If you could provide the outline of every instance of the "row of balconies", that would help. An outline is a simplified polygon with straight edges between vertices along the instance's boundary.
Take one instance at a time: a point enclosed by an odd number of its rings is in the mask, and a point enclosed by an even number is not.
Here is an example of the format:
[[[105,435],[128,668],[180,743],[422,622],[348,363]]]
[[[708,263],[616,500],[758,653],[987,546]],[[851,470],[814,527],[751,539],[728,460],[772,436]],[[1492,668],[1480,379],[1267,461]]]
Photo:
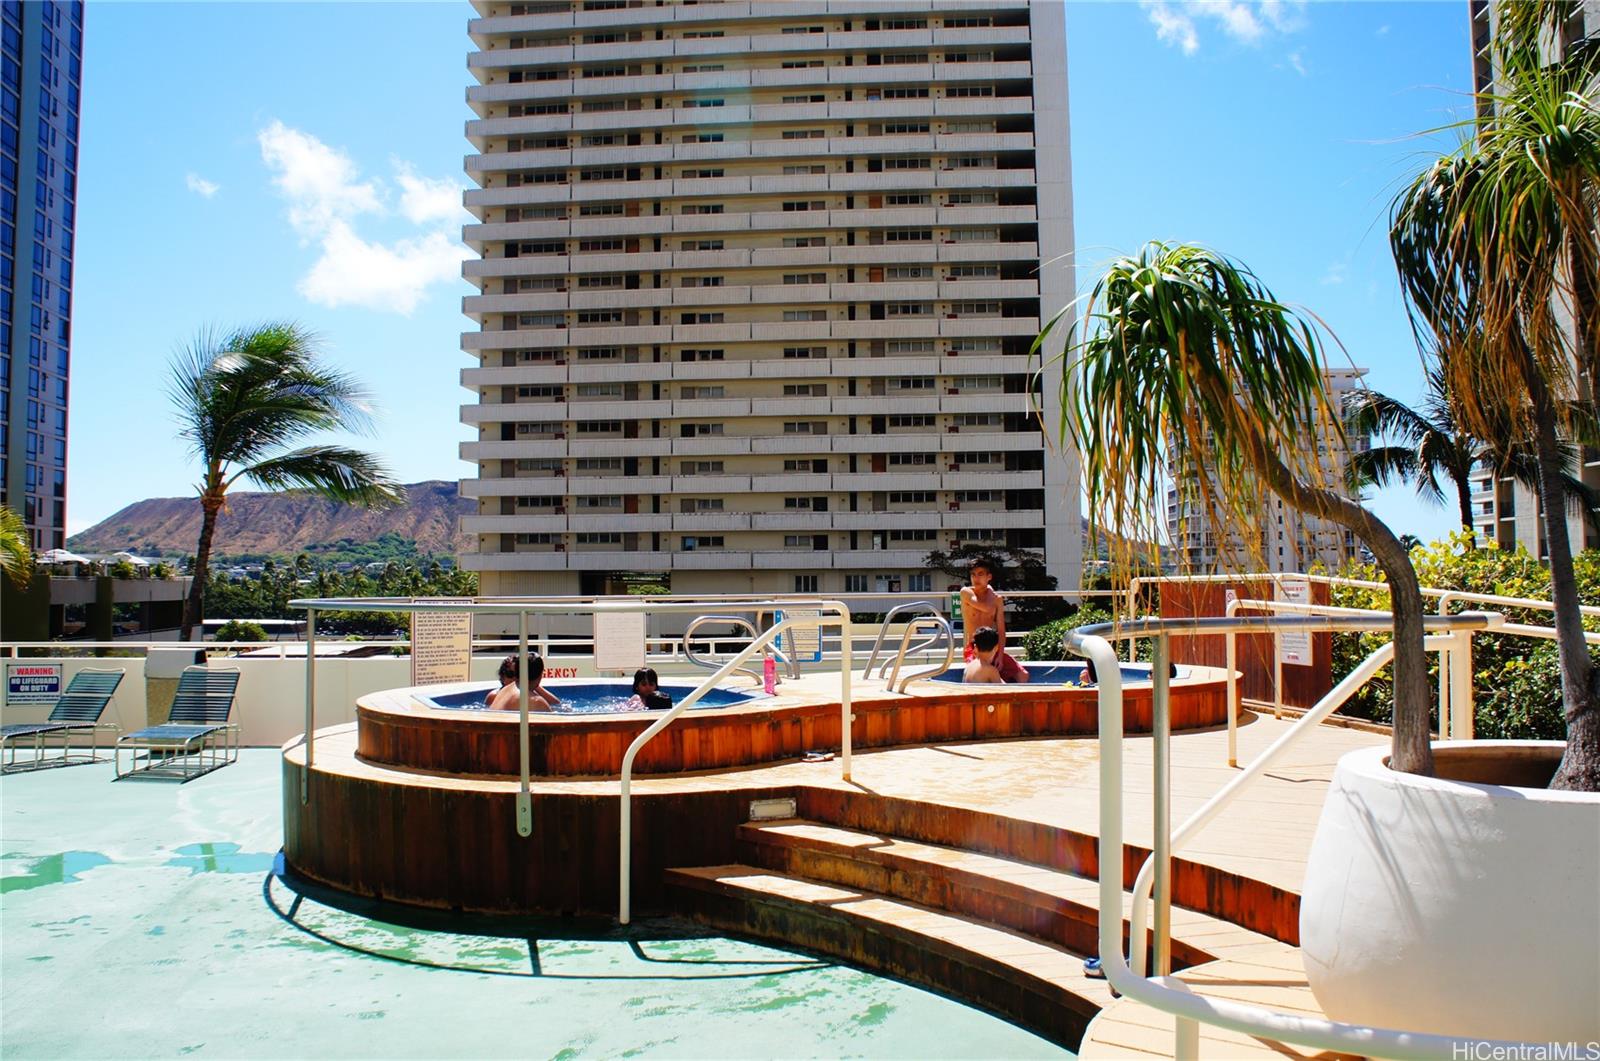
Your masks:
[[[945,119],[1033,114],[1033,98],[1029,95],[969,97],[929,96],[909,99],[831,100],[818,103],[752,103],[720,108],[693,108],[690,125],[696,128],[734,123],[747,124],[828,120],[881,121],[902,118]],[[654,132],[668,127],[659,120],[661,110],[634,110],[591,112],[572,110],[565,113],[497,116],[470,120],[465,125],[466,136],[479,150],[493,137],[568,133],[572,135],[623,130]],[[747,117],[735,117],[723,111],[745,112]]]
[[[464,163],[467,174],[605,166],[617,167],[763,159],[819,158],[853,156],[958,155],[1034,150],[1033,132],[996,132],[842,136],[790,140],[777,138],[726,141],[718,143],[675,143],[487,152],[465,156]],[[655,112],[674,127],[694,126],[694,112]],[[932,169],[952,169],[945,160],[935,158]]]
[[[621,378],[631,382],[674,380],[735,381],[754,378],[791,379],[860,378],[977,375],[1010,375],[1029,373],[1037,366],[1034,358],[986,353],[979,355],[965,355],[953,361],[936,356],[837,357],[751,361],[682,362],[672,361],[623,363],[612,362],[524,365],[462,369],[461,384],[470,389],[488,386],[610,382]],[[956,385],[951,378],[938,385],[943,390]]]
[[[916,432],[901,434],[845,434],[790,436],[734,436],[631,438],[570,436],[566,438],[512,440],[487,439],[460,443],[459,456],[469,463],[499,459],[530,459],[572,457],[671,457],[777,455],[822,457],[832,454],[949,453],[985,451],[1036,451],[1042,446],[1039,430],[1014,431],[974,428],[953,432]]]
[[[597,309],[645,309],[671,307],[725,307],[749,305],[778,305],[786,308],[834,306],[843,303],[911,302],[934,305],[931,318],[970,319],[942,303],[1039,298],[1038,282],[1034,279],[1000,280],[982,279],[930,281],[915,281],[744,285],[730,284],[708,287],[607,288],[484,294],[463,297],[462,312],[480,323],[486,315]],[[575,330],[587,327],[575,321],[569,322]]]
[[[677,250],[537,255],[508,258],[465,259],[462,275],[470,280],[484,277],[564,275],[738,268],[744,266],[774,268],[796,266],[854,266],[1021,261],[1037,261],[1038,244],[1030,240],[1011,243],[987,242],[938,243],[917,242],[811,247],[735,247],[712,251]]]
[[[990,82],[1030,79],[1033,75],[1032,62],[1025,61],[959,63],[937,62],[897,65],[834,65],[794,68],[759,68],[703,73],[672,73],[514,82],[498,81],[499,72],[488,72],[486,83],[467,87],[467,103],[479,105],[513,101],[590,98],[608,96],[651,98],[679,91],[709,92],[772,87],[897,85]]]
[[[491,402],[461,405],[461,422],[469,424],[558,421],[706,419],[853,416],[892,414],[1026,413],[1032,408],[1030,395],[994,391],[975,394],[924,395],[908,392],[871,396],[858,396],[746,398],[736,397],[666,400],[622,400]]]
[[[1011,509],[969,506],[959,509],[932,511],[783,512],[639,513],[612,512],[603,514],[531,513],[512,515],[462,515],[461,529],[468,534],[512,533],[580,533],[611,532],[628,533],[776,531],[800,532],[909,530],[1014,529],[1039,527],[1043,520],[1043,509]]]
[[[1038,489],[1043,487],[1043,471],[940,471],[935,467],[925,471],[839,472],[824,474],[777,473],[741,475],[575,475],[532,477],[483,477],[461,481],[461,496],[474,497],[530,496],[557,489],[562,496],[605,496],[613,494],[711,496],[911,490],[960,491]],[[948,498],[943,504],[961,504]]]
[[[467,351],[515,349],[575,345],[713,344],[752,341],[820,342],[825,340],[908,339],[944,337],[983,337],[1037,335],[1041,327],[1037,316],[1005,318],[987,317],[957,318],[902,318],[895,320],[848,320],[785,322],[744,322],[712,324],[608,325],[592,327],[478,331],[462,333],[462,349]]]
[[[1034,186],[1036,179],[1032,168],[1002,169],[929,169],[923,170],[894,170],[879,172],[832,172],[820,174],[736,173],[725,177],[699,178],[667,177],[636,181],[584,181],[470,189],[463,193],[467,209],[572,202],[645,202],[657,200],[728,198],[750,195],[895,192],[901,191],[993,189]],[[844,161],[837,158],[819,161]]]
[[[860,550],[826,551],[794,550],[766,552],[735,550],[651,551],[593,548],[555,552],[467,553],[458,558],[462,569],[471,571],[604,570],[664,571],[674,569],[712,570],[787,569],[810,571],[833,568],[922,571],[928,550]]]
[[[555,218],[472,224],[463,227],[463,240],[480,252],[484,243],[566,239],[570,237],[657,236],[779,230],[814,229],[824,231],[918,228],[957,228],[1037,223],[1036,205],[868,206],[859,202],[855,207],[804,211],[762,210],[738,210],[717,214],[671,213],[616,217],[567,216]]]
[[[524,15],[492,14],[508,8],[503,0],[472,0],[472,7],[483,17],[469,21],[469,30],[475,37],[502,33],[533,32],[571,27],[593,30],[631,26],[654,27],[670,24],[767,20],[787,22],[820,17],[859,18],[871,15],[896,16],[907,12],[903,0],[725,0],[712,4],[671,4],[660,6],[648,4],[599,10],[584,10],[576,3],[572,11]],[[1028,8],[1027,0],[956,0],[939,5],[938,14],[945,15],[976,11],[1014,11]]]

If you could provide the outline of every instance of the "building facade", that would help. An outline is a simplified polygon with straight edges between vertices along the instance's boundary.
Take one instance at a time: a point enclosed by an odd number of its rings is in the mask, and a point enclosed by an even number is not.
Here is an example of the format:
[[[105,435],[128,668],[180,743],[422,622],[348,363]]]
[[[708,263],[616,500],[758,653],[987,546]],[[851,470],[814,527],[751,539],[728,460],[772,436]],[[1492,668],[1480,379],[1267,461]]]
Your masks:
[[[1036,383],[1029,351],[1043,318],[1071,300],[1072,223],[1063,7],[1010,0],[912,5],[881,0],[642,4],[639,0],[513,3],[475,0],[471,154],[467,277],[482,293],[468,298],[464,384],[476,397],[461,415],[477,436],[461,448],[478,473],[461,484],[479,510],[464,520],[479,549],[463,559],[489,593],[604,593],[623,572],[670,578],[672,592],[890,592],[934,589],[922,562],[928,551],[971,542],[1041,551],[1063,588],[1078,586],[1082,552],[1076,457],[1048,446],[1040,423],[1056,424],[1055,383]]]
[[[82,2],[5,0],[0,6],[3,58],[0,71],[0,501],[23,517],[36,550],[64,547],[66,519],[67,419],[83,17]]]
[[[1173,564],[1194,572],[1242,571],[1305,572],[1317,563],[1332,571],[1360,555],[1360,544],[1351,532],[1333,523],[1304,515],[1274,495],[1268,495],[1259,519],[1257,540],[1249,541],[1240,532],[1217,527],[1202,504],[1182,490],[1183,480],[1173,465],[1167,500],[1167,531]],[[1332,486],[1344,483],[1350,455],[1368,447],[1366,438],[1348,437],[1342,447],[1318,441],[1321,481]],[[1365,368],[1326,370],[1326,387],[1333,409],[1342,408],[1347,395],[1361,387]]]

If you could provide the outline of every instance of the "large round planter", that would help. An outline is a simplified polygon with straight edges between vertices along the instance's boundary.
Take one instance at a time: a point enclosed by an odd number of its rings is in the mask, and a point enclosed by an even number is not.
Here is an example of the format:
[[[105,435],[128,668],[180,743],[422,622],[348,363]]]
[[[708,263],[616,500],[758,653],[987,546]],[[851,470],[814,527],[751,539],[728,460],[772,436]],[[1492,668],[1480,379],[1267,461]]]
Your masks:
[[[1350,1023],[1475,1038],[1550,1042],[1600,1040],[1600,795],[1544,790],[1564,747],[1560,742],[1484,741],[1434,744],[1438,777],[1422,777],[1390,771],[1385,747],[1346,754],[1337,765],[1308,860],[1300,914],[1301,945],[1309,984],[1329,1018]]]

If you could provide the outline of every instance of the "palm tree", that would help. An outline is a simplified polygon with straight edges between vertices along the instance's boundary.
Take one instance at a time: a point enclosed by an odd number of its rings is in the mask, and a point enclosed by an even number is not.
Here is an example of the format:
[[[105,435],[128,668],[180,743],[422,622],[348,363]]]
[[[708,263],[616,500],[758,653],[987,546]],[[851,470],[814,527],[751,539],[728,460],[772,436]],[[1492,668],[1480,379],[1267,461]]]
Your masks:
[[[1395,203],[1389,239],[1415,328],[1441,355],[1456,421],[1487,438],[1500,430],[1519,441],[1536,469],[1551,575],[1568,742],[1551,787],[1600,792],[1600,678],[1586,645],[1566,518],[1567,439],[1582,440],[1592,426],[1573,412],[1600,407],[1600,147],[1600,110],[1588,96],[1600,75],[1600,50],[1590,48],[1550,61],[1537,39],[1572,13],[1570,0],[1502,4],[1498,38],[1491,43],[1498,77],[1495,92],[1482,95],[1475,141],[1432,165],[1401,192]]]
[[[1394,481],[1411,481],[1421,496],[1441,505],[1446,497],[1438,482],[1441,475],[1454,486],[1461,526],[1472,535],[1474,524],[1471,508],[1471,473],[1485,451],[1482,443],[1455,423],[1441,371],[1436,365],[1427,371],[1427,392],[1418,410],[1386,395],[1365,389],[1348,394],[1344,409],[1348,433],[1356,438],[1380,436],[1390,442],[1352,454],[1349,469],[1353,489],[1369,484],[1381,486]]]
[[[1296,509],[1339,524],[1361,537],[1389,578],[1394,612],[1394,718],[1392,766],[1412,773],[1432,773],[1429,724],[1430,694],[1423,638],[1423,605],[1416,576],[1402,542],[1378,518],[1322,480],[1327,451],[1344,447],[1342,423],[1325,390],[1320,336],[1314,327],[1288,309],[1243,265],[1197,245],[1150,243],[1139,254],[1113,261],[1089,293],[1082,322],[1069,331],[1061,380],[1062,432],[1077,443],[1092,520],[1124,539],[1144,537],[1165,520],[1165,492],[1162,487],[1172,460],[1216,525],[1241,530],[1252,526],[1270,491]],[[1050,322],[1033,345],[1037,352],[1071,307]]]
[[[25,588],[31,580],[34,566],[34,557],[30,545],[28,531],[21,516],[8,507],[0,506],[0,570],[19,590]]]
[[[285,449],[322,430],[366,431],[371,423],[366,395],[352,378],[322,363],[314,336],[296,323],[276,322],[246,328],[225,336],[204,332],[173,361],[168,389],[183,424],[179,436],[189,441],[204,470],[198,489],[202,510],[202,524],[180,637],[188,641],[202,616],[204,591],[217,516],[224,510],[229,489],[242,478],[268,490],[303,487],[339,502],[372,506],[399,503],[403,493],[377,458],[359,450],[325,443]]]

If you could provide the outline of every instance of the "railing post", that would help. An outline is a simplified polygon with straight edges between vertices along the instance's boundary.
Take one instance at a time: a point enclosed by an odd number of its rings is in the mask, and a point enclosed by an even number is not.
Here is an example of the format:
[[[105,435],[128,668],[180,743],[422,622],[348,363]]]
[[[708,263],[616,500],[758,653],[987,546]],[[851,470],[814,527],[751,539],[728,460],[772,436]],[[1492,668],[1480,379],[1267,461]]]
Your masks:
[[[529,718],[530,692],[528,681],[528,612],[524,609],[519,609],[519,664],[519,769],[520,787],[516,799],[517,833],[524,837],[531,835],[532,827],[531,794],[530,789]]]
[[[1237,675],[1237,651],[1236,634],[1231,628],[1226,635],[1226,653],[1225,666],[1227,674],[1227,763],[1230,768],[1237,768],[1237,718],[1239,707],[1239,685]],[[1237,600],[1228,603],[1225,610],[1226,618],[1233,618],[1237,611]]]
[[[1473,669],[1472,630],[1462,630],[1453,635],[1455,645],[1448,653],[1448,675],[1450,687],[1450,740],[1473,740],[1475,733],[1475,709],[1472,677]]]
[[[1181,1016],[1175,1016],[1175,1036],[1174,1055],[1175,1061],[1197,1061],[1199,1056],[1198,1037],[1198,1021]]]
[[[841,602],[839,606],[841,630],[840,651],[841,681],[841,778],[848,783],[851,779],[852,761],[852,724],[853,720],[852,693],[852,681],[853,655],[851,642],[852,623],[848,606]]]
[[[309,802],[309,778],[313,764],[315,721],[315,673],[316,641],[315,628],[316,608],[308,608],[307,612],[306,669],[306,726],[305,733],[306,759],[301,781],[301,799],[303,806]]]
[[[1155,639],[1152,657],[1153,803],[1154,913],[1153,920],[1154,942],[1154,974],[1162,977],[1171,973],[1171,868],[1170,789],[1170,637],[1163,632]],[[1131,945],[1142,951],[1147,944],[1143,938],[1130,940]]]
[[[1441,740],[1454,739],[1456,705],[1453,700],[1456,689],[1453,677],[1455,671],[1454,654],[1450,646],[1439,650],[1438,702],[1439,706],[1439,736]],[[1448,615],[1453,595],[1446,593],[1439,599],[1437,611],[1442,615]],[[1452,643],[1458,639],[1451,637]]]
[[[1274,668],[1274,682],[1273,697],[1274,719],[1282,719],[1283,695],[1282,690],[1283,672],[1281,638],[1281,634],[1275,630],[1273,636]]]

